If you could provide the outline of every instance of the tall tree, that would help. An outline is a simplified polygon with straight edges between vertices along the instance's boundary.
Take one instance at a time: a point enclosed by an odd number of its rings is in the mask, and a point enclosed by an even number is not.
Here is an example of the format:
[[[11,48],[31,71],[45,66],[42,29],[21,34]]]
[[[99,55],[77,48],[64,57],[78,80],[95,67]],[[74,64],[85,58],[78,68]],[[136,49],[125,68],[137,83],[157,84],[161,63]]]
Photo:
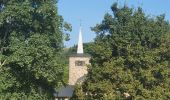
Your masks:
[[[103,21],[91,29],[97,33],[94,44],[92,47],[92,64],[89,68],[89,72],[86,80],[81,87],[79,85],[75,91],[75,97],[77,98],[81,97],[93,99],[123,99],[145,99],[151,100],[160,99],[170,99],[170,63],[169,56],[170,48],[169,49],[170,41],[170,31],[169,33],[170,26],[168,22],[164,20],[165,16],[161,15],[154,18],[148,16],[143,12],[142,8],[135,9],[127,7],[126,5],[122,7],[117,7],[117,3],[114,3],[111,8],[112,10],[112,14],[105,14]],[[80,93],[81,90],[84,93]]]
[[[68,35],[63,33],[71,30],[70,25],[63,22],[62,17],[58,15],[56,4],[58,0],[1,0],[0,3],[0,49],[1,47],[0,58],[0,99],[35,99],[33,100],[40,99],[51,99],[56,87],[58,87],[58,82],[63,83],[63,70],[65,65],[61,62],[60,52],[63,47],[63,38]]]

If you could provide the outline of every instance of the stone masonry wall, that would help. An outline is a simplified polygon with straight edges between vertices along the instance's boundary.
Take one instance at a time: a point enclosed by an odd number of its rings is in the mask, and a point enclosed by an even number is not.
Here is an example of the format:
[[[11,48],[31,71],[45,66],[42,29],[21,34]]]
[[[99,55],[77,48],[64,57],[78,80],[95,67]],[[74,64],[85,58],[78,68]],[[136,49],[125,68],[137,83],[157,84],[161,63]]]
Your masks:
[[[85,61],[85,65],[89,65],[90,63],[89,64],[90,57],[70,57],[69,60],[69,85],[74,85],[78,82],[81,82],[84,78],[88,72],[87,71],[87,66],[75,66],[75,61]]]

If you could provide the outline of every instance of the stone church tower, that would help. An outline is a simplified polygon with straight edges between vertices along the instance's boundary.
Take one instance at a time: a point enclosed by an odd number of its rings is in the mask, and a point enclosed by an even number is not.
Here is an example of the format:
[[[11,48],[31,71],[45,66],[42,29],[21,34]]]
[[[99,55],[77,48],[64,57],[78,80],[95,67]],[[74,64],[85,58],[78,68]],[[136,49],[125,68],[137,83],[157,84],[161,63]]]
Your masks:
[[[62,89],[56,90],[58,91],[54,93],[55,99],[56,100],[70,100],[71,96],[72,97],[74,89],[76,84],[81,84],[83,81],[88,72],[87,69],[87,65],[91,64],[90,63],[89,61],[91,57],[89,56],[91,55],[85,54],[84,55],[83,49],[82,32],[82,30],[80,26],[79,37],[77,51],[77,53],[75,54],[70,55],[69,60],[69,80],[68,85],[61,88]]]
[[[89,61],[90,59],[90,55],[86,54],[84,54],[83,49],[82,33],[82,30],[80,26],[79,36],[77,49],[77,53],[76,54],[70,55],[69,60],[69,83],[67,84],[72,85],[73,85],[73,86],[77,84],[80,84],[84,79],[88,72],[87,71],[87,65],[91,64],[90,63]]]

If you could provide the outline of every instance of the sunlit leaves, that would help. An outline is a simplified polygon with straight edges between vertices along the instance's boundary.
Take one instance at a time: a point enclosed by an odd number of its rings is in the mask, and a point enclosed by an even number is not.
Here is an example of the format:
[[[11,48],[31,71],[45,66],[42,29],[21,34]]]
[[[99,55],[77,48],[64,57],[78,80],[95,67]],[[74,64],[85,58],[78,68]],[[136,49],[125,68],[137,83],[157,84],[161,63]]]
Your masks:
[[[82,91],[87,95],[83,98],[100,99],[110,99],[111,96],[113,100],[114,99],[150,99],[169,99],[170,87],[170,82],[169,78],[170,74],[169,60],[170,56],[169,55],[170,46],[169,39],[170,33],[169,31],[170,27],[169,23],[165,20],[165,16],[161,15],[154,18],[147,16],[144,12],[140,7],[136,9],[127,7],[126,5],[122,7],[118,7],[116,3],[111,6],[112,14],[105,14],[103,21],[95,26],[92,30],[96,32],[97,36],[96,36],[94,44],[91,48],[92,64],[89,68],[89,72],[86,80],[82,86]],[[78,97],[83,95],[81,94],[75,93]]]

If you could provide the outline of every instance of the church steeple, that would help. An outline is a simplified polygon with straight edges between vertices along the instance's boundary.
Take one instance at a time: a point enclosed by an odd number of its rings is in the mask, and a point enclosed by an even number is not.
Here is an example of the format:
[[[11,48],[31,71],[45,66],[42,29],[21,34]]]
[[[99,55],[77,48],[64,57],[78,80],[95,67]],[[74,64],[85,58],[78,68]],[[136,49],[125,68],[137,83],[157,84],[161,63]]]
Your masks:
[[[83,47],[82,32],[82,28],[80,24],[79,36],[78,36],[79,38],[78,39],[77,54],[74,54],[70,55],[69,60],[69,83],[67,84],[71,85],[75,86],[74,85],[82,83],[84,81],[85,77],[86,76],[88,72],[87,69],[87,65],[90,65],[90,57],[91,59],[90,55],[86,54],[85,55],[83,51]]]
[[[80,25],[79,36],[78,41],[77,54],[83,54],[84,52],[83,51],[83,47],[82,34],[82,27]]]

